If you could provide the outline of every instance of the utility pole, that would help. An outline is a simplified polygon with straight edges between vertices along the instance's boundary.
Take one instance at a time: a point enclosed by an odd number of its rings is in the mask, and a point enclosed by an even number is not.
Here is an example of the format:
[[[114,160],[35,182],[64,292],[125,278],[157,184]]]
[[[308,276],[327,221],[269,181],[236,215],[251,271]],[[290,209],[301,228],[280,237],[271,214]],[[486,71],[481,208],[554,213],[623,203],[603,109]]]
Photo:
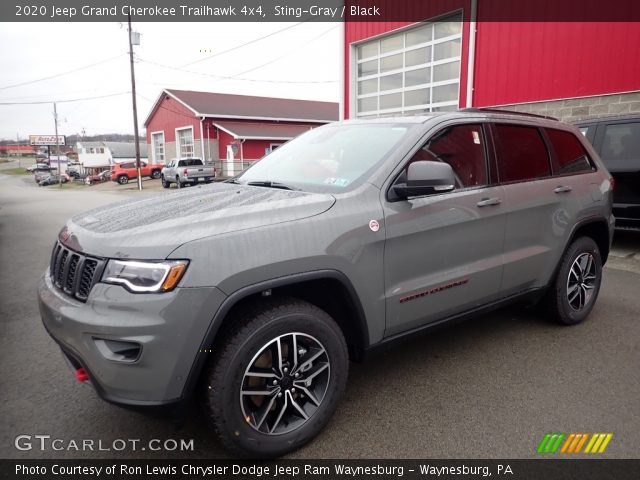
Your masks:
[[[57,115],[56,102],[53,103],[54,108],[54,112],[55,134],[55,141],[57,157],[57,165],[59,180],[59,188],[62,189],[62,174],[60,166],[60,153],[58,137],[58,119]]]
[[[137,113],[135,78],[133,54],[133,44],[132,39],[133,33],[131,25],[131,15],[129,12],[128,17],[129,52],[130,60],[131,81],[132,89],[133,121],[134,121],[134,138],[135,144],[136,164],[137,176],[138,190],[142,191],[141,173],[140,156],[139,137]]]

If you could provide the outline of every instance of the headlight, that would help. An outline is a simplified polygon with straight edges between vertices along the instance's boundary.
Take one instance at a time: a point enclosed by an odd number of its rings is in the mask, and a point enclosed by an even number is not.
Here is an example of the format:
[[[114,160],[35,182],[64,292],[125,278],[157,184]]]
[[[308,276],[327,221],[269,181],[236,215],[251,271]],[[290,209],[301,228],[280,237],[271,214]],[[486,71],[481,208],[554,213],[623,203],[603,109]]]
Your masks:
[[[171,290],[176,286],[186,270],[189,261],[183,260],[154,262],[147,261],[109,260],[102,276],[102,282],[106,283],[122,285],[129,290],[135,293],[150,292],[165,292]]]

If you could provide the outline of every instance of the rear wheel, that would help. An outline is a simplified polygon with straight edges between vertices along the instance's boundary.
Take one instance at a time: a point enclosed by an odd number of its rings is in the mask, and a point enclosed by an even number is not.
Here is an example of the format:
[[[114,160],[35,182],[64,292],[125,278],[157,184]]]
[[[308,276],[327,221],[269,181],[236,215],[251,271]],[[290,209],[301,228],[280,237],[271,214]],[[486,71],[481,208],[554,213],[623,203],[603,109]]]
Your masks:
[[[183,188],[184,186],[182,182],[180,180],[179,176],[176,176],[177,189],[178,188]]]
[[[290,299],[265,302],[234,318],[234,327],[219,345],[220,349],[212,360],[204,379],[204,403],[210,420],[217,434],[226,447],[238,454],[255,457],[270,457],[279,456],[299,448],[317,435],[329,421],[346,386],[348,367],[348,356],[346,344],[340,328],[326,312],[306,302]]]
[[[129,179],[128,176],[124,175],[120,175],[117,180],[119,184],[123,185],[128,183]]]
[[[551,287],[546,299],[548,311],[557,322],[566,325],[573,325],[581,322],[590,314],[598,295],[602,278],[602,262],[600,252],[596,243],[590,237],[580,237],[573,242],[565,253],[555,280]]]
[[[161,172],[158,170],[154,170],[153,172],[152,170],[151,177],[152,179],[156,179],[160,178]]]

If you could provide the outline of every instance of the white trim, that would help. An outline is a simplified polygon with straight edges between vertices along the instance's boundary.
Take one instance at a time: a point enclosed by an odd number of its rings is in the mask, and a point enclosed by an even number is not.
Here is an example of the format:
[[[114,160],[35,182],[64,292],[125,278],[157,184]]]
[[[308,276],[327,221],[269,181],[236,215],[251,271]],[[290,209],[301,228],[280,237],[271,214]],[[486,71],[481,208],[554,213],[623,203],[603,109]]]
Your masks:
[[[151,144],[151,159],[153,163],[158,163],[156,156],[155,146],[154,139],[154,135],[162,134],[163,155],[165,159],[161,161],[164,163],[166,162],[166,138],[164,130],[159,131],[154,131],[150,132]]]
[[[345,91],[345,50],[346,46],[345,42],[346,38],[345,21],[339,22],[339,23],[340,49],[338,57],[339,65],[338,72],[339,76],[338,87],[339,91],[338,114],[338,121],[341,121],[345,119],[345,107],[344,103]]]
[[[204,145],[204,139],[203,124],[204,118],[203,116],[200,120],[200,125],[201,145],[201,152],[202,156],[201,157],[203,162],[206,162],[206,159]],[[195,138],[194,140],[194,150],[195,148]]]
[[[316,123],[321,124],[326,124],[332,122],[336,120],[304,119],[287,118],[271,117],[247,116],[229,115],[212,114],[202,113],[198,113],[199,116],[202,116],[214,118],[228,118],[241,119],[258,120],[262,120],[292,122]]]
[[[272,136],[243,136],[236,133],[224,127],[217,123],[213,122],[213,125],[217,128],[225,132],[230,135],[235,139],[254,140],[280,140],[284,141],[291,140],[295,136],[278,136],[280,137]]]
[[[195,145],[194,130],[193,126],[186,126],[182,127],[175,128],[175,132],[176,154],[176,159],[184,158],[181,154],[181,144],[178,132],[184,130],[191,130],[193,153],[192,155],[195,155]]]
[[[465,106],[470,109],[473,105],[474,83],[475,52],[476,48],[477,24],[477,0],[471,0],[471,4],[469,28],[469,43],[468,50],[467,73],[466,99]]]
[[[640,92],[640,90],[630,90],[628,91],[616,92],[610,93],[589,95],[573,97],[563,97],[541,100],[519,102],[499,104],[489,105],[485,105],[477,108],[489,108],[505,106],[512,106],[530,104],[534,104],[543,103],[566,100],[587,98],[604,97],[602,96],[620,95]],[[618,115],[626,115],[625,113]],[[530,113],[536,113],[535,111]]]
[[[196,110],[180,99],[176,96],[165,89],[164,92],[171,97],[177,101],[192,112],[195,116],[199,116],[199,114]]]

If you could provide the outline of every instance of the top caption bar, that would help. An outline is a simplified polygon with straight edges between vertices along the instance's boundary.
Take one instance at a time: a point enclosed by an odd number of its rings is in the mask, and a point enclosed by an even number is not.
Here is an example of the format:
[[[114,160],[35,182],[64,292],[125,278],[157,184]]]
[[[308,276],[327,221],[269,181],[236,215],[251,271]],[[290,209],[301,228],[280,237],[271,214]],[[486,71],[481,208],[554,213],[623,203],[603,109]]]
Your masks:
[[[351,0],[265,0],[259,1],[213,0],[33,0],[3,0],[0,4],[0,22],[91,22],[126,21],[129,14],[134,22],[289,22],[296,21],[329,22],[343,21],[356,22],[417,22],[433,18],[445,11],[463,10],[464,21],[472,21],[471,12],[475,10],[477,21],[581,22],[622,21],[640,21],[640,3],[636,0],[609,0],[604,10],[600,0]]]

